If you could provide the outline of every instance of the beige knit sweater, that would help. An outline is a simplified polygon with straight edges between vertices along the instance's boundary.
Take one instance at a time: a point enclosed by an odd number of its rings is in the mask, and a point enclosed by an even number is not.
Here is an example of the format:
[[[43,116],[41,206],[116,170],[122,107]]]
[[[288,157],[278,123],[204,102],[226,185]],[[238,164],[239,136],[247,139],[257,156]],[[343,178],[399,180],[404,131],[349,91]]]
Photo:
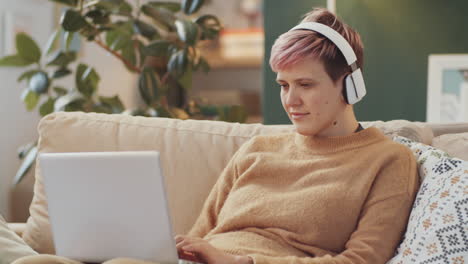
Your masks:
[[[402,237],[419,184],[416,162],[409,149],[388,139],[377,128],[369,128],[348,136],[325,138],[318,138],[303,136],[297,133],[254,137],[240,148],[230,161],[209,195],[199,217],[188,235],[202,237],[215,247],[233,254],[251,256],[256,264],[297,263],[311,264],[322,263],[360,263],[377,264],[384,263],[391,258]]]

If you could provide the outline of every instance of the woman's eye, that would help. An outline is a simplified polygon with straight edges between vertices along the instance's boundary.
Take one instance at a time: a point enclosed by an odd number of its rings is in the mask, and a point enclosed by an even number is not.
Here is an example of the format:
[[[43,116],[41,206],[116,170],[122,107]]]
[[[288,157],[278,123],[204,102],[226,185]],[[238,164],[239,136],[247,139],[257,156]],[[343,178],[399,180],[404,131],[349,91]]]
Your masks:
[[[288,86],[285,84],[279,84],[280,88],[283,89],[287,89]]]
[[[306,87],[304,88],[312,87],[312,84],[308,83],[303,83],[299,85],[302,87]]]

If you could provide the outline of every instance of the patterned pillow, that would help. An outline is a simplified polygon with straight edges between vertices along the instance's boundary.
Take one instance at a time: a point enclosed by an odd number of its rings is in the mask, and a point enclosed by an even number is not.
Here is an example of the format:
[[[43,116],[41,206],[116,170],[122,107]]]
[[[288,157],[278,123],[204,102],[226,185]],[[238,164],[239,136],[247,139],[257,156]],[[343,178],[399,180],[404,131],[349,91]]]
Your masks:
[[[403,241],[398,248],[396,254],[387,264],[399,264],[414,263],[427,264],[438,263],[457,264],[468,263],[468,161],[453,158],[444,152],[433,147],[412,141],[402,137],[395,137],[393,140],[409,147],[413,152],[417,160],[422,184],[416,197]]]

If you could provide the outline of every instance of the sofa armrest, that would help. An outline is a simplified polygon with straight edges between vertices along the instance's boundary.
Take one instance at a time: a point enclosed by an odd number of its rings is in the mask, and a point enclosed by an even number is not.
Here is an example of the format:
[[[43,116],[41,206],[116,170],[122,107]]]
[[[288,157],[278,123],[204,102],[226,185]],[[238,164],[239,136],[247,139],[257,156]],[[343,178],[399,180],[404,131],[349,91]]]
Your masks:
[[[15,232],[18,236],[22,237],[22,235],[26,227],[26,223],[7,223],[8,228],[9,228]]]

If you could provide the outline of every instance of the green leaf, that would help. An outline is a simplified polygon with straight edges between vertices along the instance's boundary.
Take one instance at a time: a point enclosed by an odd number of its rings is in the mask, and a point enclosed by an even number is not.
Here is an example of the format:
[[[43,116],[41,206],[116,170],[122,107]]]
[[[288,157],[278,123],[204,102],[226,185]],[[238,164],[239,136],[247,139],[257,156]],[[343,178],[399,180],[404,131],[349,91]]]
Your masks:
[[[48,66],[55,65],[53,66],[58,66],[62,68],[67,66],[70,63],[76,60],[77,54],[75,51],[61,52],[63,51],[57,51],[52,55],[48,58],[47,65]]]
[[[52,76],[52,78],[56,79],[64,77],[72,73],[69,69],[65,68],[58,68],[60,69],[56,70]]]
[[[114,14],[119,15],[128,16],[132,16],[132,7],[130,4],[123,0],[97,0],[88,4],[88,8],[93,6],[96,8],[103,9]]]
[[[27,66],[34,63],[34,62],[26,60],[18,55],[10,55],[12,56],[7,56],[0,59],[0,67],[20,67]]]
[[[37,147],[33,147],[28,153],[24,159],[13,180],[13,185],[16,185],[21,182],[21,181],[30,169],[35,161],[36,159],[37,154],[38,150]]]
[[[190,15],[198,11],[204,3],[204,0],[182,0],[181,6],[184,13],[188,15]]]
[[[34,62],[35,63],[39,62],[41,56],[41,52],[40,49],[34,40],[26,34],[24,33],[18,33],[16,36],[16,48],[19,56],[23,58],[28,61]]]
[[[190,90],[192,86],[192,75],[193,71],[191,67],[187,67],[186,71],[184,73],[180,79],[178,80],[179,84],[187,90]]]
[[[123,2],[120,6],[117,12],[117,14],[118,14],[131,17],[132,16],[132,12],[133,8],[132,7],[129,3],[125,2]]]
[[[106,44],[113,50],[117,51],[128,45],[132,42],[133,27],[133,23],[130,21],[128,21],[124,23],[118,23],[113,30],[108,31],[106,34]]]
[[[52,35],[49,38],[45,47],[45,55],[49,55],[53,50],[55,45],[58,38],[61,34],[62,33],[62,29],[61,27],[57,29],[56,29]]]
[[[192,46],[195,45],[198,39],[199,35],[199,29],[197,24],[187,20],[176,20],[175,23],[177,31],[177,33],[180,39],[187,44]]]
[[[101,102],[103,104],[109,107],[112,111],[112,113],[120,113],[124,111],[125,109],[125,108],[118,95],[111,97],[104,97],[100,96],[99,99]]]
[[[85,101],[82,95],[79,93],[75,91],[67,94],[63,96],[57,98],[54,104],[54,110],[55,112],[62,111],[69,111],[75,109],[79,109]]]
[[[88,22],[82,17],[80,13],[72,9],[67,9],[63,14],[61,18],[61,22],[60,23],[65,30],[68,31],[74,32],[79,30],[83,28],[88,25]]]
[[[85,14],[85,17],[88,17],[92,19],[94,24],[102,25],[103,24],[107,24],[111,22],[109,13],[102,11],[104,10],[99,9],[95,9],[90,11]]]
[[[118,34],[115,39],[115,40],[109,47],[113,50],[117,51],[123,49],[123,48],[132,44],[132,40],[130,36],[122,35],[120,35],[117,33]]]
[[[102,104],[98,103],[93,105],[92,104],[92,108],[91,112],[100,113],[112,114],[112,109],[107,105]]]
[[[53,112],[54,110],[54,106],[55,100],[51,97],[49,97],[48,100],[41,105],[39,111],[41,116],[43,117]]]
[[[130,45],[125,46],[122,50],[122,57],[132,64],[132,65],[136,65],[137,59],[135,51],[135,49],[132,43],[130,43]],[[135,70],[131,68],[127,67],[126,63],[125,66],[129,71],[135,72]]]
[[[161,86],[161,84],[159,80],[156,76],[156,74],[151,68],[147,67],[145,67],[140,75],[139,80],[139,88],[140,94],[147,105],[150,105],[159,98],[159,90]]]
[[[20,75],[18,79],[16,80],[19,82],[23,81],[24,80],[30,81],[29,80],[32,76],[38,72],[40,71],[38,70],[29,70],[31,71],[27,71]]]
[[[155,37],[159,37],[159,34],[156,29],[152,26],[142,21],[138,20],[137,19],[134,23],[135,32],[142,35],[148,39],[151,40],[155,38]]]
[[[27,111],[31,111],[36,107],[39,100],[39,96],[36,92],[32,91],[29,89],[25,89],[23,92],[21,97],[26,106]]]
[[[216,106],[210,105],[201,105],[200,107],[200,111],[204,116],[213,117],[218,115],[218,108]]]
[[[84,64],[79,64],[77,68],[75,81],[77,86],[78,91],[80,91],[85,97],[90,98],[94,93],[97,89],[97,88],[100,78],[96,71],[91,67],[88,66]]]
[[[156,2],[152,1],[154,2],[148,2],[147,4],[153,7],[158,8],[164,8],[171,11],[175,13],[180,11],[181,10],[181,6],[180,3],[168,2]]]
[[[176,18],[172,12],[164,8],[157,8],[152,6],[148,4],[144,4],[143,6],[142,4],[141,10],[144,14],[150,17],[157,23],[161,26],[165,28],[166,31],[173,31],[175,30],[174,23],[176,19]]]
[[[54,87],[53,88],[54,92],[59,96],[62,96],[68,93],[68,90],[62,87],[58,86]]]
[[[69,51],[70,47],[71,44],[74,37],[76,33],[74,32],[67,31],[64,33],[65,45],[65,51]]]
[[[30,143],[23,145],[18,148],[18,157],[19,159],[23,159],[29,152],[32,148],[36,146],[36,142],[30,142]]]
[[[97,28],[94,27],[89,24],[88,23],[85,27],[81,28],[79,32],[81,36],[83,36],[89,41],[93,41],[94,39],[100,32]]]
[[[179,79],[185,72],[187,68],[188,64],[188,58],[187,51],[185,50],[181,50],[171,55],[171,58],[169,59],[168,66],[168,71],[175,77],[173,78]]]
[[[173,116],[169,110],[162,106],[157,106],[155,110],[156,110],[156,113],[155,113],[157,117],[164,117],[173,118]],[[153,115],[151,116],[154,116],[154,113],[150,113],[152,112],[148,113]]]
[[[146,46],[143,51],[145,55],[150,56],[166,56],[168,51],[168,49],[171,43],[169,41],[165,40],[157,40],[153,42]]]
[[[45,72],[40,71],[36,73],[30,78],[28,88],[38,94],[42,94],[47,92],[50,84],[50,80]]]
[[[145,110],[140,108],[135,108],[137,109],[129,109],[123,112],[123,114],[125,114],[133,116],[148,116]]]
[[[202,29],[201,40],[207,39],[215,39],[219,34],[223,27],[221,23],[218,18],[212,15],[203,15],[196,19],[195,21]]]
[[[57,3],[63,4],[74,7],[76,7],[78,3],[78,0],[49,0]]]
[[[103,8],[110,10],[118,8],[124,1],[122,0],[100,0],[96,1],[96,7]]]
[[[137,45],[139,56],[139,61],[140,65],[138,66],[142,66],[145,65],[146,56],[145,51],[145,47],[143,43],[141,41],[137,40]]]

